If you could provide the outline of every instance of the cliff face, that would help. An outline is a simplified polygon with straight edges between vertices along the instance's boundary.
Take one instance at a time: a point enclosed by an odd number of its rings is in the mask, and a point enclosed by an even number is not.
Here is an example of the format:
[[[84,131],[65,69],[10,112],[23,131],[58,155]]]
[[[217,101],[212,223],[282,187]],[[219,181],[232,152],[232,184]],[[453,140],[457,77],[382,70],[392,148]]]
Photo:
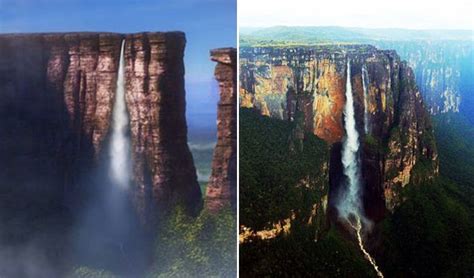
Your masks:
[[[184,68],[183,59],[185,43],[184,33],[154,33],[145,35],[141,34],[129,35],[125,37],[127,43],[125,52],[127,89],[126,98],[130,115],[131,127],[133,169],[136,186],[135,195],[135,202],[141,216],[154,211],[157,204],[160,210],[178,202],[183,202],[191,209],[199,204],[201,199],[201,194],[191,153],[187,144],[187,130],[185,114]]]
[[[395,49],[402,59],[406,60],[414,72],[417,84],[426,102],[428,110],[433,114],[464,111],[469,112],[474,108],[474,99],[472,95],[474,88],[473,84],[474,68],[473,64],[474,46],[472,41],[439,40],[437,41],[408,40],[404,41],[380,41],[374,42],[376,46],[386,49]]]
[[[368,45],[353,45],[344,47],[330,46],[273,48],[245,48],[241,49],[240,106],[245,107],[253,107],[262,114],[277,118],[293,121],[297,113],[303,113],[305,129],[332,144],[331,173],[331,188],[333,200],[337,194],[342,172],[340,154],[341,142],[344,136],[343,115],[347,57],[351,62],[351,78],[355,105],[356,123],[361,139],[362,172],[364,183],[364,201],[366,212],[373,220],[381,219],[386,209],[392,209],[401,202],[398,193],[412,179],[414,166],[421,161],[428,164],[428,177],[437,173],[437,153],[433,138],[431,125],[420,94],[415,84],[413,72],[398,56],[394,51],[382,51]],[[363,80],[363,66],[367,73]],[[366,123],[368,132],[363,129]],[[364,81],[367,87],[364,93]]]
[[[132,145],[133,185],[131,192],[134,205],[143,224],[158,209],[183,200],[191,209],[200,203],[200,192],[191,155],[187,145],[187,130],[185,118],[185,103],[183,55],[185,40],[184,33],[145,33],[126,35],[107,33],[87,33],[0,35],[0,92],[2,100],[0,110],[2,130],[9,130],[1,135],[1,164],[7,169],[2,172],[2,181],[16,182],[18,192],[26,192],[33,189],[44,192],[48,200],[63,202],[64,192],[74,195],[84,173],[97,167],[108,154],[106,148],[116,87],[121,41],[125,38],[126,84],[126,103],[130,118],[130,134]],[[20,177],[26,171],[32,173],[27,177]]]
[[[220,99],[218,104],[217,133],[217,141],[213,156],[212,169],[212,173],[207,187],[206,198],[206,205],[209,210],[216,213],[221,208],[229,204],[235,209],[236,205],[237,175],[237,114],[236,61],[236,49],[232,48],[223,48],[211,50],[211,59],[217,63],[215,70],[215,77],[219,84],[219,89]]]

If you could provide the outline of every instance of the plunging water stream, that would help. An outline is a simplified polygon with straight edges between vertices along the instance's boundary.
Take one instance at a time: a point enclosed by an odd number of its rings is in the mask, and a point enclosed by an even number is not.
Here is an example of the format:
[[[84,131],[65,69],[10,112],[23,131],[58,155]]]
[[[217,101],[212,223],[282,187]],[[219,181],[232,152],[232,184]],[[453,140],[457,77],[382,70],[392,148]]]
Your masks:
[[[360,179],[361,179],[358,153],[359,149],[359,135],[356,126],[354,108],[354,104],[351,80],[350,62],[348,59],[347,66],[346,92],[345,90],[346,102],[344,107],[345,125],[346,136],[343,142],[342,153],[343,174],[346,176],[346,183],[344,187],[343,192],[337,206],[340,217],[348,222],[355,231],[360,249],[371,264],[379,277],[383,277],[374,260],[364,247],[362,236],[362,222],[366,222],[361,203],[361,198]]]
[[[362,213],[360,193],[360,171],[358,155],[359,145],[359,135],[356,128],[351,80],[350,63],[348,60],[347,65],[347,71],[346,90],[345,94],[346,98],[346,102],[344,108],[344,115],[346,136],[343,142],[342,153],[343,172],[346,178],[346,184],[342,195],[338,205],[339,216],[347,220],[351,215],[360,216]]]
[[[124,56],[124,52],[125,40],[123,39],[121,47],[119,67],[116,92],[112,118],[112,133],[110,147],[110,176],[113,182],[122,189],[127,188],[130,180],[130,169],[128,161],[128,156],[130,143],[127,135],[127,131],[129,120],[127,112],[125,99]]]
[[[368,85],[370,81],[369,80],[367,71],[365,65],[362,68],[362,79],[364,98],[364,128],[365,134],[368,134],[369,130],[369,126],[368,103]]]
[[[141,227],[137,218],[136,212],[131,201],[133,180],[132,168],[129,112],[126,101],[126,92],[125,83],[126,79],[125,58],[125,49],[126,43],[124,39],[121,43],[115,92],[112,104],[112,113],[110,119],[110,134],[105,151],[108,155],[86,181],[91,191],[90,198],[85,199],[84,206],[79,212],[77,228],[73,235],[74,245],[74,259],[78,265],[111,271],[121,277],[143,277],[150,261],[150,256],[153,246],[148,235]]]

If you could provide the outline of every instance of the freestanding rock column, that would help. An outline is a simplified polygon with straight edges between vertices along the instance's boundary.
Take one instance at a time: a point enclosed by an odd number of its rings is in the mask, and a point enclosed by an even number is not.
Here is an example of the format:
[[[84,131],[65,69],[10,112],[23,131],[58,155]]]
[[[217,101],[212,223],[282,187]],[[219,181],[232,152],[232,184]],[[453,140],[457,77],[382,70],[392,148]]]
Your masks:
[[[219,84],[220,100],[218,104],[217,129],[217,143],[214,152],[212,167],[212,172],[207,189],[206,196],[206,206],[210,211],[215,213],[227,205],[231,205],[235,209],[236,201],[237,167],[237,150],[236,146],[237,140],[237,100],[236,77],[236,48],[220,48],[211,50],[211,59],[217,63],[215,70],[215,77]]]

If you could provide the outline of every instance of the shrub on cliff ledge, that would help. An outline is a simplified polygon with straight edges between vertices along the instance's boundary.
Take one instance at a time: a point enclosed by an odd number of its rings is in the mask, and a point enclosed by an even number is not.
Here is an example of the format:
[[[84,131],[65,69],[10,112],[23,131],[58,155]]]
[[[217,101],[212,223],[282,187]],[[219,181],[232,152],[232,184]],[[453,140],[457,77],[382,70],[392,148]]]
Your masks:
[[[157,239],[155,252],[154,263],[150,272],[147,277],[234,277],[236,272],[236,219],[235,214],[230,208],[226,208],[217,214],[213,214],[204,209],[199,216],[194,218],[187,215],[184,208],[178,206],[164,223],[161,225]]]

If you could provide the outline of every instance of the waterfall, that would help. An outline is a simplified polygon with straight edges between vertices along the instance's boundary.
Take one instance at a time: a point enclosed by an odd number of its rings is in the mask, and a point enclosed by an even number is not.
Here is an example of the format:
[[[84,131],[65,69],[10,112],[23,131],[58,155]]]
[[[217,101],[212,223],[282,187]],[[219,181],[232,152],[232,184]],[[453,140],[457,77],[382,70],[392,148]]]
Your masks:
[[[368,222],[363,215],[363,211],[361,203],[360,190],[360,169],[358,153],[359,149],[359,136],[356,127],[353,95],[351,81],[350,60],[348,59],[347,65],[346,92],[345,90],[346,102],[344,107],[345,125],[346,136],[343,142],[342,155],[343,173],[347,179],[343,194],[340,199],[337,206],[340,217],[346,220],[353,229],[355,230],[359,246],[365,257],[373,267],[379,277],[384,277],[372,256],[366,250],[363,243],[362,232],[362,221]],[[364,83],[364,94],[366,90]]]
[[[346,137],[343,142],[342,153],[343,172],[347,180],[341,200],[339,202],[338,209],[339,213],[342,218],[349,219],[350,215],[357,216],[361,215],[362,210],[360,203],[360,171],[358,155],[359,145],[359,135],[356,129],[356,127],[351,80],[350,62],[348,59],[347,68],[346,91],[345,90],[346,101],[343,112],[344,113]]]
[[[373,267],[377,274],[377,276],[382,278],[384,277],[383,273],[379,270],[379,268],[374,259],[366,250],[363,243],[362,234],[362,225],[360,217],[356,217],[356,222],[355,224],[351,223],[352,228],[356,231],[356,234],[360,250],[362,251],[365,257]]]
[[[115,184],[121,188],[127,188],[130,180],[130,168],[128,159],[130,142],[127,134],[129,119],[127,112],[125,99],[124,64],[124,52],[125,40],[123,40],[121,46],[118,76],[117,79],[117,84],[115,99],[113,108],[112,131],[110,147],[110,177]]]
[[[370,83],[365,65],[362,68],[362,80],[364,96],[364,128],[365,134],[368,134],[369,132],[369,124],[368,105],[368,87],[367,87]]]

